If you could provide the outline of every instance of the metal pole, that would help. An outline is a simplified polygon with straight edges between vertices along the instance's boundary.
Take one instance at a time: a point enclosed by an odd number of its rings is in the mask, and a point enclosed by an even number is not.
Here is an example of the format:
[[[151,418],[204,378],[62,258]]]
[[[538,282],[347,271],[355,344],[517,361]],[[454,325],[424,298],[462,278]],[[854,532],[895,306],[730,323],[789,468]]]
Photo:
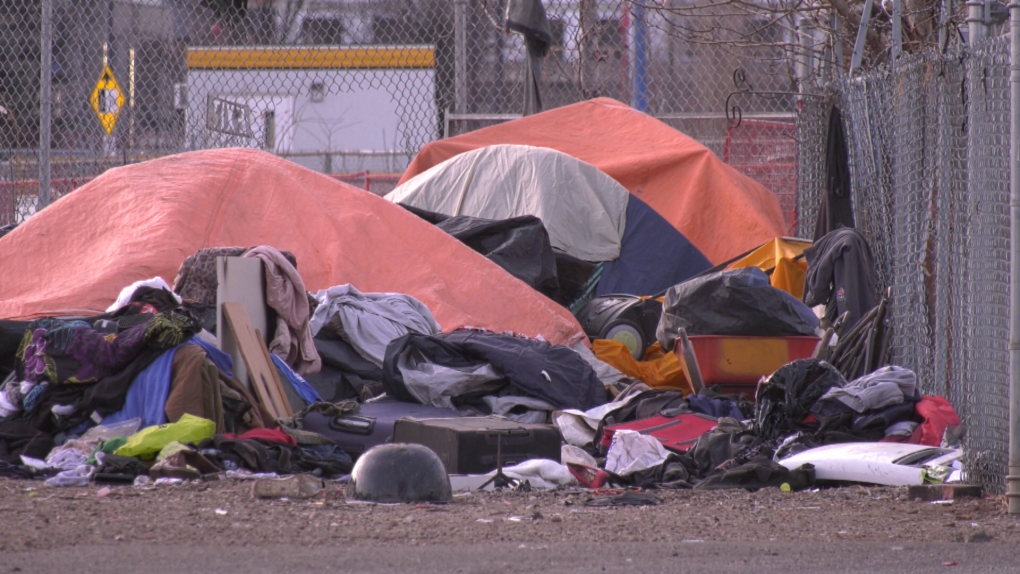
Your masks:
[[[873,4],[873,0],[865,0],[865,5],[862,13],[851,61],[849,73],[851,75],[861,67],[867,34],[867,29]]]
[[[581,94],[584,99],[606,94],[601,84],[596,82],[596,77],[598,65],[598,40],[597,36],[598,22],[598,8],[593,0],[580,0],[578,5],[579,15],[579,50],[578,77]]]
[[[938,46],[940,50],[946,46],[947,34],[947,27],[948,21],[952,8],[952,0],[942,0],[941,7],[941,11],[939,21]]]
[[[1009,453],[1007,483],[1008,514],[1020,514],[1020,0],[1014,0],[1009,4],[1011,49],[1010,56],[1010,212],[1011,224],[1010,247],[1010,310],[1009,371],[1010,377],[1009,408]]]
[[[49,204],[51,195],[51,127],[52,99],[52,26],[53,0],[42,0],[41,9],[41,34],[40,45],[41,51],[40,92],[39,147],[39,198],[37,211],[43,209]]]
[[[832,38],[833,46],[833,56],[835,64],[834,69],[841,76],[845,68],[843,44],[842,25],[842,20],[837,11],[833,11],[832,16],[832,24],[833,34]]]
[[[109,0],[108,7],[107,41],[104,45],[104,52],[103,56],[104,64],[104,68],[108,65],[116,77],[115,65],[116,55],[116,47],[114,41],[115,0]],[[116,138],[111,134],[104,134],[103,139],[104,155],[113,156],[116,154]]]
[[[810,92],[809,88],[814,72],[814,30],[808,18],[803,17],[798,20],[799,38],[799,43],[801,47],[801,54],[796,64],[799,87],[799,91],[802,93]]]
[[[130,48],[129,51],[129,112],[129,128],[128,147],[133,149],[135,145],[135,120],[134,116],[135,108],[135,57],[136,53],[134,48]]]
[[[647,110],[647,69],[648,65],[647,56],[647,33],[643,6],[635,2],[632,6],[633,32],[633,81],[632,108],[643,112]]]
[[[968,12],[967,20],[968,24],[968,40],[971,45],[976,44],[985,38],[986,34],[986,30],[984,22],[984,0],[967,0]]]
[[[455,0],[454,5],[455,69],[455,113],[460,114],[467,113],[467,52],[466,39],[467,33],[466,0]],[[448,138],[451,134],[445,134]]]
[[[902,46],[902,17],[901,0],[893,0],[892,25],[892,42],[891,51],[894,64],[901,54]]]
[[[813,46],[821,46],[821,55],[817,58],[813,59],[813,64],[817,66],[818,70],[817,78],[823,84],[831,81],[833,77],[832,73],[833,53],[833,45],[829,40],[831,35],[826,30],[824,25],[814,29],[812,37]]]

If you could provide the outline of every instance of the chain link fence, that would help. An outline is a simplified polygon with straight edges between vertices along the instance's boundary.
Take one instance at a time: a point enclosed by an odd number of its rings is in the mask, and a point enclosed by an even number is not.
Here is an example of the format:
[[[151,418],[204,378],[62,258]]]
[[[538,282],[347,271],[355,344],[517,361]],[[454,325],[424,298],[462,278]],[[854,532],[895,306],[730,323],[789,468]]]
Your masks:
[[[390,190],[414,154],[427,142],[518,117],[523,110],[526,52],[522,35],[506,31],[507,0],[8,0],[0,11],[0,225],[25,219],[37,209],[40,151],[40,44],[42,4],[52,5],[50,156],[51,198],[58,198],[111,167],[185,151],[231,146],[258,147],[381,194]],[[819,45],[819,32],[764,2],[705,8],[687,0],[544,0],[552,45],[542,61],[539,89],[546,110],[599,96],[622,100],[680,129],[778,193],[792,225],[797,201],[797,92],[818,63],[808,54]],[[739,90],[732,103],[745,110],[741,127],[734,128],[723,110],[729,94]],[[742,85],[733,86],[733,71],[746,70]],[[727,23],[706,36],[705,27],[719,20]]]
[[[922,392],[950,399],[966,425],[965,448],[971,477],[993,492],[1003,492],[1008,459],[1009,325],[1009,38],[999,37],[974,47],[957,45],[943,54],[926,52],[902,58],[894,64],[860,77],[843,79],[835,85],[836,100],[842,104],[850,149],[857,226],[869,239],[879,271],[878,285],[891,294],[889,323],[893,333],[891,361],[916,371]],[[816,190],[807,189],[801,199],[809,203]]]
[[[1001,490],[1006,471],[1008,372],[1008,43],[1000,37],[971,48],[952,42],[944,54],[927,48],[938,24],[937,11],[905,10],[904,46],[915,52],[890,63],[889,24],[880,17],[867,37],[865,63],[879,68],[865,75],[836,80],[827,92],[817,90],[833,73],[833,64],[847,61],[855,24],[847,20],[823,24],[810,9],[801,13],[770,1],[699,3],[690,0],[545,0],[551,43],[537,86],[546,110],[600,96],[622,100],[686,133],[779,195],[792,233],[810,237],[825,179],[825,142],[830,104],[842,106],[850,145],[856,219],[875,252],[880,290],[891,292],[892,360],[917,372],[924,392],[948,397],[968,424],[967,449],[973,475],[993,491]],[[506,32],[506,0],[5,0],[0,8],[0,227],[22,221],[38,209],[41,122],[51,129],[51,197],[55,199],[113,167],[179,152],[230,146],[257,147],[380,194],[390,190],[411,158],[425,143],[519,117],[524,103],[526,51],[522,35]],[[40,119],[42,4],[52,5],[51,104],[48,122]],[[966,7],[958,3],[950,19],[961,23]]]

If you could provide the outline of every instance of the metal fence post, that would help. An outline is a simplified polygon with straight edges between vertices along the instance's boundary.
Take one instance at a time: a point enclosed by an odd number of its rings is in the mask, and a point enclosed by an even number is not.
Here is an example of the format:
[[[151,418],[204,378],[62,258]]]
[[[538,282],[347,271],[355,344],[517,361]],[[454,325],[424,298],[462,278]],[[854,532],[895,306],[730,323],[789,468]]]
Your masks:
[[[1020,514],[1020,0],[1014,0],[1009,4],[1011,49],[1010,56],[1010,226],[1010,321],[1009,346],[1009,451],[1007,483],[1008,514]]]
[[[51,188],[51,167],[50,163],[51,141],[52,81],[52,26],[53,0],[42,0],[41,7],[41,23],[40,46],[41,50],[40,71],[39,166],[39,198],[37,211],[46,207],[50,203]]]
[[[454,70],[455,114],[467,114],[467,31],[466,0],[454,0],[454,24],[455,60]],[[443,134],[447,137],[451,134]]]
[[[941,6],[939,20],[938,45],[939,50],[941,50],[946,46],[947,38],[947,27],[952,7],[952,0],[941,0]]]
[[[830,35],[833,46],[833,74],[830,79],[834,80],[845,72],[845,68],[842,30],[842,20],[838,12],[833,11],[831,21],[831,31]]]
[[[968,24],[968,43],[972,45],[984,40],[987,34],[987,29],[984,22],[984,17],[985,5],[984,0],[967,0],[968,12],[967,20]]]
[[[805,93],[810,91],[809,87],[812,82],[815,73],[814,42],[814,28],[807,17],[800,17],[797,23],[797,27],[799,35],[800,53],[796,63],[798,84],[799,92]]]
[[[638,3],[630,4],[630,13],[632,29],[631,42],[633,52],[631,58],[632,66],[632,97],[631,105],[636,109],[643,112],[647,110],[647,73],[648,69],[647,38],[647,32],[645,19],[644,6]]]
[[[870,19],[873,4],[873,0],[865,0],[865,4],[863,9],[857,34],[850,66],[849,74],[852,75],[859,69],[862,63],[864,50],[867,34],[867,30]]]
[[[901,54],[902,46],[902,9],[900,0],[893,0],[892,25],[892,41],[891,52],[894,65]]]

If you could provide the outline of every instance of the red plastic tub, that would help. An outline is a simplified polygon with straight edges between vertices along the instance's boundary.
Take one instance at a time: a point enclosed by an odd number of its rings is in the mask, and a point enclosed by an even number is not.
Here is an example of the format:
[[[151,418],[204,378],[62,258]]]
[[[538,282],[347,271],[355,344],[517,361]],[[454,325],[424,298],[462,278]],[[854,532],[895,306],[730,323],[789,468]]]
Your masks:
[[[770,375],[777,369],[790,362],[812,356],[820,338],[812,336],[771,337],[696,335],[689,337],[705,386],[720,385],[724,392],[744,392],[753,399],[756,386],[761,377]],[[677,347],[678,357],[683,360],[681,350]]]

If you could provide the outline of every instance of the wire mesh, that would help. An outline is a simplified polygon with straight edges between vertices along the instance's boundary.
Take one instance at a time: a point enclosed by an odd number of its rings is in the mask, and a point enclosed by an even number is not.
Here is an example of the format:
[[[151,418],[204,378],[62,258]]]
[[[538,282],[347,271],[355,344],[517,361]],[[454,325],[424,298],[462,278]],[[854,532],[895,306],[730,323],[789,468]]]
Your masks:
[[[846,107],[857,223],[870,242],[879,268],[879,284],[891,289],[892,362],[915,370],[923,393],[945,396],[952,402],[966,427],[965,448],[971,477],[993,492],[1002,492],[1007,468],[1008,437],[1009,197],[1009,39],[997,38],[975,46],[954,46],[945,54],[925,52],[898,60],[895,65],[837,84],[836,88]]]
[[[825,144],[830,103],[842,106],[849,145],[856,221],[873,247],[880,293],[890,292],[891,360],[917,372],[923,392],[948,396],[969,426],[966,445],[973,475],[990,490],[1001,490],[1006,468],[1008,373],[1008,43],[1000,37],[971,48],[955,41],[967,10],[961,2],[948,17],[949,50],[934,51],[940,14],[928,6],[904,6],[904,56],[892,61],[891,18],[875,17],[865,44],[865,75],[835,80],[827,94],[817,91],[848,60],[856,25],[847,19],[827,21],[815,8],[791,9],[767,1],[707,3],[681,0],[544,0],[551,41],[538,84],[544,109],[601,96],[623,101],[686,133],[778,194],[791,233],[810,237],[825,184]],[[7,0],[0,4],[0,227],[25,220],[38,209],[41,122],[52,128],[51,195],[55,200],[110,168],[178,152],[232,146],[257,147],[380,194],[392,189],[411,157],[427,142],[517,118],[523,110],[527,54],[522,36],[507,31],[505,0],[52,0],[52,108],[48,120],[40,117],[41,0]],[[993,37],[1005,30],[1000,18],[990,32]],[[739,127],[731,121],[734,108],[741,109]]]
[[[813,238],[821,199],[826,187],[826,153],[825,144],[828,133],[828,117],[835,98],[832,93],[823,98],[810,98],[805,101],[797,122],[797,184],[795,220],[793,234],[803,238]]]
[[[980,365],[980,372],[960,372],[959,403],[967,421],[978,421],[969,427],[968,446],[973,469],[989,487],[1002,491],[1008,462],[1009,326],[1009,244],[1010,232],[1009,209],[1009,39],[1004,37],[982,45],[966,59],[966,93],[968,97],[968,148],[967,191],[970,199],[969,226],[970,253],[968,259],[967,303],[970,308],[966,332],[970,366]]]
[[[372,182],[380,194],[425,143],[518,117],[523,110],[526,52],[522,36],[506,30],[507,0],[52,0],[52,197],[56,199],[109,168],[177,152],[233,146],[262,148],[347,182]],[[552,46],[541,64],[540,94],[546,110],[595,97],[610,97],[630,104],[679,129],[778,193],[790,224],[797,204],[797,91],[817,80],[822,68],[803,66],[822,43],[819,31],[765,4],[735,4],[740,13],[726,12],[725,25],[705,36],[706,25],[720,20],[722,8],[702,7],[685,0],[544,0]],[[4,223],[23,220],[36,210],[39,170],[40,0],[11,0],[0,5],[0,75],[0,217]],[[731,74],[738,68],[746,71],[746,90],[733,101],[745,109],[743,126],[734,128],[724,115],[723,104],[735,88]]]

